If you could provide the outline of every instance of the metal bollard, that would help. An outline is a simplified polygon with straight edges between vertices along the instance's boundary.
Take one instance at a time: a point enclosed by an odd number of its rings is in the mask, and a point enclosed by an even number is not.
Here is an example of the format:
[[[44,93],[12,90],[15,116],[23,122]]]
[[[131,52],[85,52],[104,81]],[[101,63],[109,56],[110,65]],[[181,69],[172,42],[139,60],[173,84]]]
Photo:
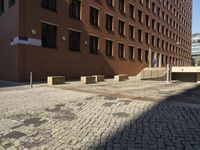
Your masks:
[[[33,80],[32,76],[32,72],[30,72],[30,88],[33,88],[33,85],[32,78]]]

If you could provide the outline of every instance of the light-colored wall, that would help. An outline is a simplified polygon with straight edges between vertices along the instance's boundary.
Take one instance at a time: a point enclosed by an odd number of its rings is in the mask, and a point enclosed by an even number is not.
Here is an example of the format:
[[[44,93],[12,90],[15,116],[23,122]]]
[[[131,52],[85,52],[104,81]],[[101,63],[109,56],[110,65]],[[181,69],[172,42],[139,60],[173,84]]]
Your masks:
[[[172,72],[176,72],[189,73],[195,73],[199,72],[200,74],[200,67],[172,67]]]

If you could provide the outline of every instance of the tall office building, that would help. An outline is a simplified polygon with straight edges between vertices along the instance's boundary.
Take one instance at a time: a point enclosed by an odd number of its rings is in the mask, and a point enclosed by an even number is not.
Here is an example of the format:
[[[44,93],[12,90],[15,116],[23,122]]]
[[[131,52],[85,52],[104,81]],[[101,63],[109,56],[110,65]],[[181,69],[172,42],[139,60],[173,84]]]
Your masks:
[[[33,72],[33,80],[45,80],[48,75],[62,75],[69,79],[74,78],[78,78],[82,75],[102,74],[108,77],[118,74],[122,74],[136,75],[146,67],[157,67],[166,66],[168,63],[172,65],[186,66],[191,64],[191,40],[192,8],[192,0],[0,0],[0,80],[28,81],[29,77],[29,72]]]
[[[197,65],[200,66],[200,33],[195,33],[197,34],[193,34],[192,37],[192,58],[194,59],[196,67]]]

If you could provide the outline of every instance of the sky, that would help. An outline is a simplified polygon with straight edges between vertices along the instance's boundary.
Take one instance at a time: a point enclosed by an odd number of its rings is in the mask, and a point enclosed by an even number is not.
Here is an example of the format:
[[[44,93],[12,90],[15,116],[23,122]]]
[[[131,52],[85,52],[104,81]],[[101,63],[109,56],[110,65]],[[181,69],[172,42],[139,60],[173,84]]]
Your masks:
[[[200,33],[200,0],[193,0],[193,23],[192,32],[195,33]]]

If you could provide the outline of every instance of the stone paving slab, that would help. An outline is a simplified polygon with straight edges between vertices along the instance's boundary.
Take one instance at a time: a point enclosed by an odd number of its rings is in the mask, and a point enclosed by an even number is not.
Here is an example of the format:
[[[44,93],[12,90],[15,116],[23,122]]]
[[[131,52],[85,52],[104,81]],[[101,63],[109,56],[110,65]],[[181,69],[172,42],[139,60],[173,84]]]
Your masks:
[[[108,96],[113,93],[111,88],[111,93],[107,91],[107,95],[98,94],[98,85],[86,86],[81,87],[77,82],[75,85],[56,86],[55,88],[45,87],[38,87],[31,89],[0,91],[0,149],[14,149],[18,150],[25,149],[29,149],[60,150],[64,149],[81,150],[93,150],[97,149],[114,150],[129,150],[142,149],[146,150],[165,149],[200,149],[200,108],[196,108],[185,105],[170,105],[166,103],[160,103],[153,101],[146,101],[135,98],[134,100],[129,98]],[[120,84],[115,84],[111,85],[107,83],[103,83],[105,90],[110,86],[114,86],[113,90],[118,92],[126,90],[131,94],[131,89],[137,86],[142,89],[146,89],[146,94],[151,86],[157,87],[166,84],[159,82],[153,82],[149,85],[145,82],[140,82],[141,86],[137,82],[134,87],[132,81]],[[177,94],[184,91],[189,88],[194,90],[198,89],[197,84],[187,83],[182,83],[165,88],[166,91],[170,90]],[[88,91],[83,92],[67,90],[71,87],[79,89],[86,87]],[[133,91],[135,97],[139,96]],[[118,90],[115,86],[119,86]],[[171,96],[169,91],[168,96]]]

